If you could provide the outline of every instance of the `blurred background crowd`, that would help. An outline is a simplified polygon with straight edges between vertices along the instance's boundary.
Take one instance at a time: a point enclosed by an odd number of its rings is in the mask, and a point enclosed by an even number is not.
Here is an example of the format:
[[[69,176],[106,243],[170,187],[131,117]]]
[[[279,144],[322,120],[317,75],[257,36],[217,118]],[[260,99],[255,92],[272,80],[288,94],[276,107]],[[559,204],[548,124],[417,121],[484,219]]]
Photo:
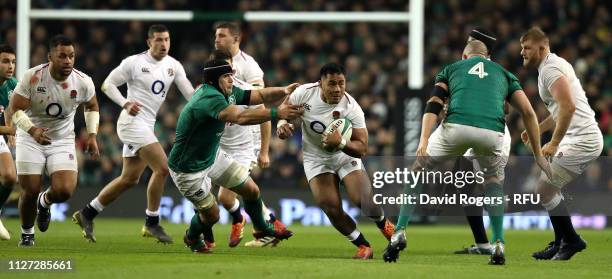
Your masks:
[[[547,112],[537,93],[537,73],[522,69],[519,38],[530,26],[537,25],[549,34],[552,51],[565,58],[573,65],[581,81],[605,138],[604,156],[612,154],[612,54],[612,3],[604,0],[464,1],[426,0],[425,23],[425,78],[427,85],[422,93],[425,97],[436,73],[445,65],[459,59],[469,31],[477,25],[497,35],[498,43],[491,58],[518,76],[541,120]],[[402,94],[407,94],[408,24],[394,23],[268,23],[243,23],[242,50],[254,57],[264,71],[266,86],[279,86],[294,82],[317,82],[319,69],[324,63],[332,61],[345,65],[347,72],[347,91],[358,100],[366,114],[369,137],[369,155],[374,156],[404,155],[395,146],[396,140],[404,137],[396,134],[400,110]],[[121,109],[98,89],[105,78],[125,57],[146,50],[146,31],[151,22],[133,21],[55,21],[33,20],[31,27],[31,65],[47,62],[47,40],[58,32],[67,35],[77,43],[76,67],[91,76],[96,84],[101,110],[101,124],[98,138],[102,156],[97,162],[81,155],[80,186],[99,187],[118,176],[121,170],[121,143],[116,135],[115,123]],[[165,0],[109,1],[73,0],[39,1],[33,0],[32,8],[175,10],[195,10],[212,12],[263,10],[306,11],[400,11],[408,9],[408,1],[371,0],[364,4],[345,0],[341,1],[207,1]],[[182,62],[192,83],[200,84],[202,66],[213,48],[214,34],[213,21],[206,22],[161,22],[170,28],[172,42],[170,54]],[[268,171],[255,171],[254,176],[265,187],[302,187],[306,184],[300,160],[301,133],[287,142],[273,136],[270,151],[272,166]],[[176,121],[185,101],[180,93],[174,88],[159,112],[155,129],[161,143],[168,152],[172,146]],[[0,42],[16,46],[16,0],[0,0]],[[517,112],[508,115],[508,123],[513,136],[512,154],[528,155],[519,137],[523,127]],[[612,191],[612,181],[604,166],[594,166],[589,174],[599,177],[592,187],[594,191]],[[83,145],[86,137],[81,114],[77,114],[77,145]]]

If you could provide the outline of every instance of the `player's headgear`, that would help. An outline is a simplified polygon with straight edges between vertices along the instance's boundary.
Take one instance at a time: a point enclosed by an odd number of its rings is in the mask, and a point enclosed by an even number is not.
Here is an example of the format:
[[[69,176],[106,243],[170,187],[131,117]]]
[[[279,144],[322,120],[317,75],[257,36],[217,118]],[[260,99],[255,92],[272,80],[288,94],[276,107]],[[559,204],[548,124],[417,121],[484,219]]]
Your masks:
[[[204,68],[204,83],[208,84],[214,87],[218,90],[223,93],[219,85],[218,81],[221,76],[225,74],[229,74],[233,73],[232,68],[229,63],[223,60],[219,60],[211,60],[205,63]]]
[[[491,54],[496,44],[497,40],[493,34],[482,28],[478,27],[475,27],[469,34],[469,36],[475,39],[483,42],[486,46],[488,50],[488,53]]]

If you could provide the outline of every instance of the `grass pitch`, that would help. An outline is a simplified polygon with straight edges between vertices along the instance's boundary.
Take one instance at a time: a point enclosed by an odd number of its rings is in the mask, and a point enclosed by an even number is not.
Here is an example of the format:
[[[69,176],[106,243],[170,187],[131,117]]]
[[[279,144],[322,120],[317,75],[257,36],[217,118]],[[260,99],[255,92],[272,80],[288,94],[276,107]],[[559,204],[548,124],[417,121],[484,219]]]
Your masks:
[[[12,232],[12,240],[0,242],[0,257],[5,267],[7,259],[72,259],[73,263],[73,272],[8,272],[0,269],[0,278],[166,278],[382,278],[411,278],[417,277],[440,278],[572,278],[577,277],[608,278],[612,272],[612,230],[599,231],[583,230],[579,232],[588,242],[588,248],[567,262],[536,261],[531,258],[531,253],[544,247],[552,237],[552,231],[507,231],[506,266],[488,266],[488,256],[466,255],[452,255],[453,251],[473,242],[468,226],[411,226],[408,230],[408,249],[401,253],[397,263],[391,264],[382,262],[382,252],[387,242],[373,225],[366,224],[358,226],[374,248],[374,259],[369,261],[351,260],[356,248],[331,227],[312,227],[290,226],[295,234],[290,240],[284,241],[275,248],[227,247],[228,226],[215,226],[215,235],[217,246],[212,254],[192,254],[181,242],[186,225],[162,224],[175,241],[173,245],[164,245],[139,235],[143,220],[97,218],[96,223],[97,243],[88,243],[83,239],[79,227],[69,222],[53,222],[46,233],[37,232],[35,248],[18,248],[19,224],[17,219],[3,219],[4,224]],[[248,224],[242,244],[252,239]]]

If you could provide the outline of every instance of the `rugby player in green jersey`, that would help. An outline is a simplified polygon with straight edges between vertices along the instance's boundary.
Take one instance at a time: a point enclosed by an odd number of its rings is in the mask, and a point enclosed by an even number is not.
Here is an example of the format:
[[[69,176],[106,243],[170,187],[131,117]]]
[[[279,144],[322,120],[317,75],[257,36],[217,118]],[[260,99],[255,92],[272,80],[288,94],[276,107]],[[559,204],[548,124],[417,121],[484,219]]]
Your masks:
[[[416,153],[417,159],[411,171],[431,170],[450,156],[462,156],[468,148],[472,148],[484,173],[485,183],[485,196],[495,201],[485,205],[490,217],[493,231],[493,239],[497,244],[491,257],[490,264],[505,264],[503,226],[503,190],[499,178],[503,173],[503,168],[500,167],[505,123],[504,103],[507,99],[514,108],[520,113],[529,135],[540,135],[536,116],[516,77],[498,64],[487,59],[487,48],[481,41],[475,40],[467,43],[463,53],[463,60],[446,66],[436,77],[436,83],[423,115],[421,137]],[[383,256],[386,262],[396,261],[400,251],[406,247],[405,229],[409,221],[414,208],[414,204],[402,204],[395,231]],[[531,144],[537,164],[550,176],[550,167],[542,154],[539,139]],[[445,121],[432,134],[432,130],[446,98],[450,99]],[[419,194],[423,185],[417,181],[413,188],[407,185],[405,192],[410,195]]]
[[[0,123],[0,211],[7,200],[17,179],[15,165],[11,153],[3,135],[7,135],[13,139],[8,141],[14,143],[14,138],[15,130],[10,124],[10,120],[5,123]],[[4,110],[8,108],[9,99],[13,91],[17,84],[17,80],[14,76],[16,61],[16,57],[15,52],[11,46],[7,45],[0,45],[0,115],[3,119]],[[10,235],[0,220],[0,240],[10,240]],[[7,126],[1,126],[5,124]]]
[[[182,195],[192,202],[197,212],[192,219],[183,241],[194,252],[205,253],[210,251],[202,239],[202,233],[214,225],[219,220],[219,210],[214,197],[210,191],[212,184],[222,185],[243,197],[245,210],[249,215],[254,226],[256,237],[273,236],[280,240],[286,239],[292,236],[292,232],[286,229],[266,222],[262,208],[262,198],[257,185],[249,176],[248,169],[234,161],[228,154],[219,149],[220,142],[226,123],[245,125],[259,124],[267,121],[279,119],[294,119],[302,114],[301,106],[282,103],[278,108],[274,107],[264,109],[243,109],[238,105],[254,105],[264,103],[269,107],[279,103],[300,84],[295,83],[284,87],[271,87],[255,90],[242,90],[234,86],[232,78],[233,70],[228,62],[221,60],[210,60],[204,66],[204,83],[194,94],[181,113],[177,124],[176,141],[170,153],[169,160],[170,175]]]

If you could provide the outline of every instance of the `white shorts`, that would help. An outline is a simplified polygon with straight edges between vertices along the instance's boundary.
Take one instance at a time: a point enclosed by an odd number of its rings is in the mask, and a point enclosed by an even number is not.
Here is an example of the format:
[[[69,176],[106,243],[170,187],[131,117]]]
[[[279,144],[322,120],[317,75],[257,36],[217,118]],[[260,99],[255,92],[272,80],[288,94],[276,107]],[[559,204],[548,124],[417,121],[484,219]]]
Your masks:
[[[221,149],[232,157],[236,162],[242,166],[243,166],[250,170],[253,166],[254,162],[256,165],[257,159],[252,150],[247,148],[248,149],[231,149],[222,147],[219,149]]]
[[[500,164],[500,168],[505,169],[510,155],[512,141],[510,133],[507,124],[505,127],[505,131],[503,139],[502,154],[503,154],[501,160]],[[476,161],[474,150],[471,148],[466,151],[464,155],[465,158],[473,161],[473,165],[475,170],[480,170],[480,166],[477,160]],[[497,177],[501,180],[505,180],[505,176],[503,172],[502,172],[501,177]]]
[[[4,136],[0,135],[0,153],[10,153],[10,148],[9,150],[8,145],[5,140]]]
[[[154,133],[154,127],[139,118],[130,115],[123,109],[117,122],[117,134],[120,140],[124,143],[123,150],[123,157],[132,157],[136,156],[139,149],[147,145],[158,142],[158,140]]]
[[[504,171],[502,167],[503,149],[504,133],[482,128],[452,123],[442,123],[434,132],[430,137],[427,149],[427,153],[431,158],[431,162],[435,164],[438,161],[445,160],[447,156],[462,156],[468,149],[472,149],[478,163],[482,168],[485,177],[495,176],[502,179]]]
[[[249,177],[247,168],[239,164],[226,153],[220,149],[218,149],[214,163],[209,167],[198,172],[188,173],[176,172],[170,169],[170,176],[181,194],[186,198],[192,202],[197,209],[206,209],[213,206],[215,200],[210,191],[213,184],[223,186],[229,189],[243,185]]]
[[[584,172],[589,163],[597,159],[601,153],[603,148],[603,136],[598,129],[596,133],[580,136],[564,137],[559,146],[556,155],[553,157],[551,165],[553,176],[552,180],[547,177],[542,171],[541,175],[541,179],[547,183],[556,187],[561,188],[570,183],[575,178]]]
[[[16,138],[16,167],[18,175],[42,175],[46,169],[49,175],[61,170],[78,171],[78,165],[76,156],[75,139],[70,139],[52,140],[50,145],[43,146],[37,143],[33,138],[28,135],[18,135]]]
[[[306,176],[308,181],[312,180],[315,177],[320,174],[327,173],[332,173],[337,174],[340,179],[341,180],[350,173],[357,170],[361,170],[363,166],[361,159],[352,157],[344,153],[340,152],[327,158],[315,157],[310,157],[305,154],[303,163]]]

